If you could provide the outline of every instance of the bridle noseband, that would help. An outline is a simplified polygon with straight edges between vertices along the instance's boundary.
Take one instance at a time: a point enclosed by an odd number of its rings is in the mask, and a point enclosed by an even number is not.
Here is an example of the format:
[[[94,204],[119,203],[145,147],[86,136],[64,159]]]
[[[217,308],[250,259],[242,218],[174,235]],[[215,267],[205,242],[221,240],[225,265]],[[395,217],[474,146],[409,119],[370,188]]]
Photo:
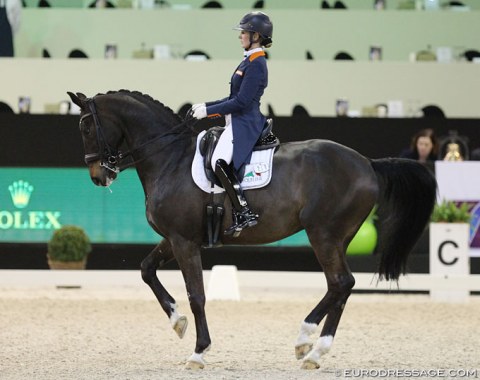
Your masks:
[[[100,166],[105,167],[106,169],[115,173],[119,173],[120,169],[117,165],[119,161],[122,157],[121,153],[116,152],[107,142],[103,133],[103,130],[100,123],[93,98],[87,98],[86,103],[90,112],[83,115],[80,119],[79,125],[81,125],[84,119],[91,116],[93,117],[95,127],[96,131],[97,143],[100,152],[85,154],[84,159],[87,165],[92,162],[100,160],[101,161]]]
[[[120,152],[110,146],[106,140],[101,125],[96,109],[94,98],[89,98],[84,101],[90,112],[86,113],[80,118],[79,125],[81,125],[84,119],[88,117],[93,117],[96,131],[97,143],[99,151],[96,153],[91,153],[85,154],[84,159],[87,165],[92,162],[100,160],[100,165],[108,170],[117,174],[127,168],[146,158],[145,156],[142,159],[136,160],[122,167],[119,166],[120,161],[131,155],[135,152],[155,141],[170,135],[181,135],[186,132],[186,128],[180,131],[177,131],[178,128],[186,126],[194,133],[199,134],[193,128],[197,120],[193,118],[193,113],[191,109],[187,112],[185,119],[180,123],[176,125],[169,131],[153,138],[149,139],[144,143],[126,152]]]

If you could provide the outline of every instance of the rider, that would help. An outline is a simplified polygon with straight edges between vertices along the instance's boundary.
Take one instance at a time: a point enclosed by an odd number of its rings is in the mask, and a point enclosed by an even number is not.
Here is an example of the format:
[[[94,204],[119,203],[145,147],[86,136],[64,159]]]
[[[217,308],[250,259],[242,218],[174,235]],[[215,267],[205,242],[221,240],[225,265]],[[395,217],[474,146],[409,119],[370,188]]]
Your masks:
[[[250,209],[237,176],[242,172],[244,167],[250,160],[253,148],[259,137],[266,121],[265,117],[260,111],[260,99],[268,83],[268,73],[264,48],[272,46],[272,36],[273,26],[268,16],[261,12],[250,12],[243,17],[234,29],[240,31],[239,39],[244,50],[244,58],[235,71],[231,79],[230,96],[221,100],[192,105],[193,116],[198,119],[202,119],[206,117],[225,116],[226,124],[225,129],[220,138],[212,157],[211,164],[215,169],[215,173],[225,189],[233,205],[233,224],[225,230],[224,234],[237,236],[243,229],[257,224],[258,215]],[[233,171],[229,165],[233,161]]]

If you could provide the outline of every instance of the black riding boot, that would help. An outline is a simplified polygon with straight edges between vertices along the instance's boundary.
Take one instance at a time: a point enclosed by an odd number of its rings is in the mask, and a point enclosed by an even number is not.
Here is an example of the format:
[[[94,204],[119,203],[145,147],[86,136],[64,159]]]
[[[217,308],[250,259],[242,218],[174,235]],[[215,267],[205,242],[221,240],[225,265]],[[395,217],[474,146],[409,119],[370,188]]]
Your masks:
[[[259,216],[250,210],[239,181],[232,169],[223,159],[216,160],[215,173],[228,195],[232,203],[233,207],[232,211],[233,217],[233,224],[223,232],[226,235],[234,235],[234,238],[238,236],[244,228],[251,227],[257,224],[257,220]]]

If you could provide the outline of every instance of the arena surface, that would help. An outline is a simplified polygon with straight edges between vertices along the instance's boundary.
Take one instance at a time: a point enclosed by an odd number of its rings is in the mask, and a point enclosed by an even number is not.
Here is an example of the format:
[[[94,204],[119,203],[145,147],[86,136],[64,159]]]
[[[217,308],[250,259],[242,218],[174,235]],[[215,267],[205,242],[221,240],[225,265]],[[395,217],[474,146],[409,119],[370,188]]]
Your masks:
[[[138,276],[138,284],[118,287],[93,285],[87,287],[60,289],[53,286],[17,287],[0,282],[0,379],[228,379],[255,380],[359,378],[357,370],[370,370],[370,378],[379,378],[377,370],[476,370],[480,377],[480,297],[474,295],[467,304],[433,303],[427,295],[371,294],[353,294],[346,307],[330,354],[324,357],[322,368],[316,371],[302,371],[294,353],[294,346],[301,322],[320,298],[312,289],[250,288],[242,289],[242,301],[209,301],[206,307],[213,347],[205,356],[207,367],[201,371],[188,371],[183,369],[185,361],[194,349],[194,324],[184,289],[178,283],[167,287],[177,299],[181,312],[187,315],[190,323],[184,339],[178,339],[153,295]]]

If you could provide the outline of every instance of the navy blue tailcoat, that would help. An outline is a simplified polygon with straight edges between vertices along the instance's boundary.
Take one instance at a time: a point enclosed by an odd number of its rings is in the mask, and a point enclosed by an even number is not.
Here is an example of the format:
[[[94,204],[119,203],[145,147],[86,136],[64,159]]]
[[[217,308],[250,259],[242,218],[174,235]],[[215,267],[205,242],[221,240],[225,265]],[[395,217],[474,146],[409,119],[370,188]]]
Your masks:
[[[208,117],[223,116],[231,113],[234,144],[233,142],[233,163],[235,171],[240,172],[244,165],[250,161],[253,148],[260,135],[266,120],[265,116],[260,111],[260,99],[264,91],[268,84],[268,73],[265,55],[264,51],[259,51],[252,54],[248,57],[244,59],[236,69],[231,79],[230,86],[230,93],[229,97],[224,99],[206,103],[207,109],[207,113]]]

